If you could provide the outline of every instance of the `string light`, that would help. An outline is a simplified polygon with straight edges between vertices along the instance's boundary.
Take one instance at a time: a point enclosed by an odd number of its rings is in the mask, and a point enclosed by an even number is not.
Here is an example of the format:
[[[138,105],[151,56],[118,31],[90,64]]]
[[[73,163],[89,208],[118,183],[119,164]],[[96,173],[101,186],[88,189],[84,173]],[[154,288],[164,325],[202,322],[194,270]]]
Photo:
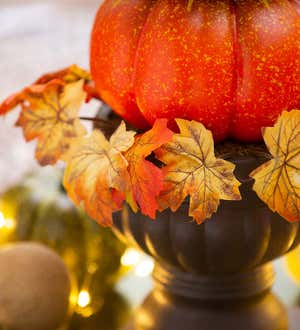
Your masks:
[[[84,290],[79,293],[77,303],[79,307],[83,308],[87,307],[90,303],[91,302],[91,298],[89,292],[85,290]]]
[[[2,212],[0,210],[0,244],[6,243],[10,241],[12,237],[11,236],[13,233],[16,227],[16,224],[15,220],[9,217]]]
[[[5,228],[6,225],[4,217],[1,211],[0,214],[0,229]]]
[[[78,294],[77,290],[73,288],[70,294],[69,298],[70,306],[73,308],[71,309],[75,308],[78,303]]]
[[[121,264],[124,266],[134,266],[138,264],[142,256],[142,255],[140,252],[133,248],[128,248],[123,255],[121,259]]]
[[[136,276],[141,277],[145,277],[150,276],[154,268],[154,261],[149,258],[150,259],[146,259],[141,262],[136,266],[135,271]]]
[[[141,277],[145,277],[150,276],[154,268],[154,261],[143,253],[133,248],[128,248],[123,255],[121,259],[121,264],[126,267],[132,267],[136,276]]]
[[[13,219],[9,218],[5,218],[4,214],[0,211],[0,229],[2,229],[13,230],[15,227],[15,221]]]

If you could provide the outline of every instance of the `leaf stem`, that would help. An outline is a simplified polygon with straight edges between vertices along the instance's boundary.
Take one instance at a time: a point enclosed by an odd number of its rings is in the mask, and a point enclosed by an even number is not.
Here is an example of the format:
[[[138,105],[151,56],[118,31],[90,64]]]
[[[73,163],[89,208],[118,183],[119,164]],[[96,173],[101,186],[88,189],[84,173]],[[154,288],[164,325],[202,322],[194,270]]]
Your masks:
[[[80,120],[83,120],[90,121],[103,124],[108,126],[112,126],[114,124],[110,122],[100,118],[92,117],[79,117]]]

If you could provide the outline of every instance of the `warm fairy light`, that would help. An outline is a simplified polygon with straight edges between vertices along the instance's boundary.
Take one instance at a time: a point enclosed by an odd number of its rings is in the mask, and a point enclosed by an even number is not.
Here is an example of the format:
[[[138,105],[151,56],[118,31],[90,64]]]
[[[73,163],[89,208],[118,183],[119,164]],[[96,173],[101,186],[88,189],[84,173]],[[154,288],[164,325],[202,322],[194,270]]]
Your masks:
[[[78,300],[77,303],[79,307],[84,308],[88,306],[90,304],[91,300],[89,292],[85,290],[84,290],[80,292],[78,296]]]
[[[1,211],[0,213],[0,229],[4,228],[6,224],[5,225],[5,220],[3,215]]]
[[[0,229],[4,229],[13,230],[15,227],[15,222],[14,220],[9,218],[5,218],[4,214],[0,211]]]
[[[141,253],[136,250],[137,249],[132,248],[128,248],[123,255],[121,259],[121,264],[124,266],[134,266],[138,264],[141,258]]]
[[[12,219],[5,219],[6,224],[6,228],[10,230],[13,230],[15,227],[15,221]]]
[[[149,259],[145,259],[136,266],[135,270],[135,274],[139,277],[145,277],[150,276],[154,268],[154,264],[153,260]]]
[[[139,277],[145,277],[150,276],[154,268],[154,261],[143,253],[133,248],[128,248],[123,255],[121,259],[121,264],[126,267],[132,267],[135,275]]]
[[[70,294],[69,298],[70,306],[72,306],[74,308],[78,303],[78,294],[77,290],[73,289]]]

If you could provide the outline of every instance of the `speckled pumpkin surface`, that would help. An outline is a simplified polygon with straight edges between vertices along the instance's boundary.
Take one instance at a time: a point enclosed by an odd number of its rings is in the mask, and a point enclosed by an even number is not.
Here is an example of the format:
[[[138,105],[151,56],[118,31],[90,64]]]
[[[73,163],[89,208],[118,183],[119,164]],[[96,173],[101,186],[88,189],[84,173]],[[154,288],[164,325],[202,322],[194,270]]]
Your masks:
[[[226,0],[222,1],[200,0],[189,1],[177,0],[132,0],[126,1],[106,0],[99,10],[92,33],[91,52],[91,71],[102,98],[122,117],[139,128],[145,128],[158,117],[194,119],[203,123],[212,131],[217,142],[228,137],[243,141],[261,141],[261,127],[272,125],[282,111],[300,107],[300,0]]]

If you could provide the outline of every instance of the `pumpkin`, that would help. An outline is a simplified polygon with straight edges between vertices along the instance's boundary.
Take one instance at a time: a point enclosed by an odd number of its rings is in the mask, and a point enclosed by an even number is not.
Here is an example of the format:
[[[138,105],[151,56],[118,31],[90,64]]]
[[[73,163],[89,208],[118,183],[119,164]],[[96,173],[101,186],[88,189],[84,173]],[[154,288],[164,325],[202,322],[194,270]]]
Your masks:
[[[204,0],[130,0],[126,1],[106,0],[100,8],[95,21],[91,39],[90,63],[92,75],[101,98],[126,120],[138,128],[147,128],[158,118],[168,118],[171,124],[174,118],[182,118],[201,122],[212,131],[216,142],[230,137],[240,141],[251,142],[262,140],[261,127],[272,125],[282,111],[300,107],[300,4],[298,0],[239,0],[235,1],[225,0],[216,1]]]
[[[42,169],[39,173],[27,176],[20,185],[12,187],[1,196],[0,209],[7,217],[15,219],[16,227],[8,241],[32,241],[39,242],[53,249],[62,257],[72,276],[73,291],[76,295],[77,290],[89,290],[91,297],[91,305],[87,307],[94,312],[102,305],[102,296],[115,282],[120,269],[120,259],[126,247],[116,238],[110,229],[101,227],[83,212],[74,206],[67,196],[61,185],[61,172],[50,169]],[[95,300],[100,299],[101,304]]]
[[[63,322],[68,310],[70,290],[70,279],[68,271],[61,258],[52,250],[38,243],[26,242],[21,242],[1,247],[0,252],[0,289],[1,293],[0,300],[0,322],[5,329],[24,330],[50,330],[57,329]]]

